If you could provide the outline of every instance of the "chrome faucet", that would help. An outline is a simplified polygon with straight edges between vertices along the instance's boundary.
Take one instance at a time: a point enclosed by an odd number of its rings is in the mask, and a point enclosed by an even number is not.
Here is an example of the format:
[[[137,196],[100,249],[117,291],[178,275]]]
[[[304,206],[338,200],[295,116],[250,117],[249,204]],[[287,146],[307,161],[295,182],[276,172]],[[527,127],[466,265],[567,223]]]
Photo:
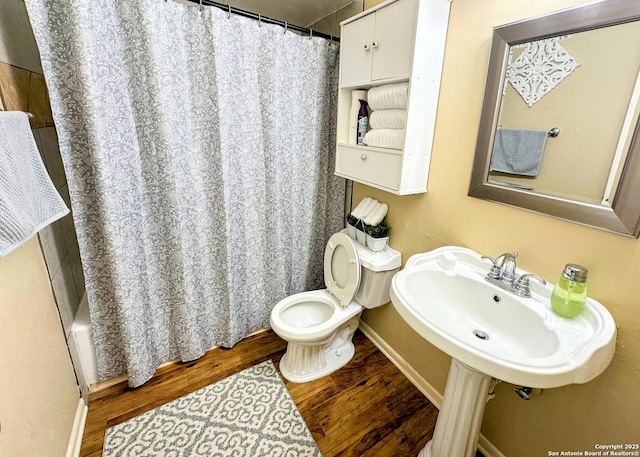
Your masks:
[[[487,256],[482,256],[482,259],[492,261],[492,266],[484,279],[489,282],[498,286],[503,289],[522,297],[531,297],[529,283],[529,279],[535,279],[543,285],[547,284],[545,280],[533,274],[525,274],[519,277],[516,274],[516,258],[519,252],[515,251],[513,254],[509,253],[505,253],[499,256],[495,259]]]
[[[507,285],[512,285],[516,278],[515,269],[516,271],[516,258],[519,252],[515,250],[513,254],[507,253],[502,254],[497,260],[503,259],[502,264],[502,273],[501,282]]]
[[[482,256],[482,260],[490,260],[493,264],[486,278],[490,282],[498,281],[507,284],[513,284],[515,277],[516,262],[515,260],[518,254],[516,250],[513,254],[509,253],[505,253],[494,259],[487,256]]]

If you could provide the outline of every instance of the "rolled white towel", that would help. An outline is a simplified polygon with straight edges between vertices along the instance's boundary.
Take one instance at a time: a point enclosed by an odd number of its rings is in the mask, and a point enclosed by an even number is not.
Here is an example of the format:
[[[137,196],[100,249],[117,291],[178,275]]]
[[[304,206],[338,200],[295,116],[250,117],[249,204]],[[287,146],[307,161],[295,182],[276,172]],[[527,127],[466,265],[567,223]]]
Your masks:
[[[380,203],[377,207],[374,212],[369,214],[366,219],[364,219],[365,224],[373,226],[380,224],[386,216],[388,211],[388,205],[385,203]]]
[[[406,121],[407,111],[404,109],[385,109],[371,112],[369,119],[369,125],[371,129],[404,129],[406,126]]]
[[[369,203],[372,199],[369,197],[364,197],[360,202],[351,212],[351,214],[355,217],[359,219],[361,219],[363,214],[364,209]]]
[[[405,129],[372,129],[367,132],[364,138],[364,143],[368,146],[399,150],[403,149],[405,136]]]
[[[362,221],[366,224],[371,225],[367,222],[371,217],[371,215],[375,214],[380,206],[382,204],[377,201],[378,200],[373,200],[373,204],[371,205],[367,208],[367,213],[363,214]]]
[[[360,213],[360,219],[363,221],[367,218],[369,214],[375,210],[378,207],[379,203],[378,201],[374,199],[370,199],[366,206],[363,209]]]
[[[406,82],[402,83],[396,83],[373,87],[368,92],[368,101],[370,109],[374,111],[386,109],[406,109],[407,105],[408,95],[409,83]]]

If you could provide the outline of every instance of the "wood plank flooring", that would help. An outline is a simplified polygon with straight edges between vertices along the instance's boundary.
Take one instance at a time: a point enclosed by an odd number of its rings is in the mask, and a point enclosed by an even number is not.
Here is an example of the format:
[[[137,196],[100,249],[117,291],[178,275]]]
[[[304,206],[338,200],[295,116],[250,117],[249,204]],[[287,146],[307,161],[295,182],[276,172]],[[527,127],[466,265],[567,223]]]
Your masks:
[[[324,457],[355,457],[416,456],[432,435],[438,411],[365,336],[358,331],[354,337],[356,355],[345,367],[330,375],[309,383],[297,384],[285,380],[285,384],[303,416]],[[80,457],[101,457],[105,429],[259,363],[271,359],[277,368],[287,344],[270,330],[247,338],[231,349],[213,349],[197,361],[171,364],[158,370],[155,377],[143,386],[133,389],[122,383],[91,394],[87,420]]]

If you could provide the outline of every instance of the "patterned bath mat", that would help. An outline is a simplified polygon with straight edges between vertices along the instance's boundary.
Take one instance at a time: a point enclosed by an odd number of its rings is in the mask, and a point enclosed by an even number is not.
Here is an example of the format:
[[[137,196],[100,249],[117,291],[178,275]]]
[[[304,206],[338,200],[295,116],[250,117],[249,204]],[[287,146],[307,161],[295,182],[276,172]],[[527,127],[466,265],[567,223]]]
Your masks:
[[[271,361],[267,361],[110,428],[106,430],[102,457],[260,457],[323,457],[295,404]]]

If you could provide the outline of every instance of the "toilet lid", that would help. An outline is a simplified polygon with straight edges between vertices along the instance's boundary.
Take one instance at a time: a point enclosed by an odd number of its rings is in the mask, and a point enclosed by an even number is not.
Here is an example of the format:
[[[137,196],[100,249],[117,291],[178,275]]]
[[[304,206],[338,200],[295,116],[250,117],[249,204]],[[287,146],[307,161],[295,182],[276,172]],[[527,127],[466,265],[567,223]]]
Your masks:
[[[337,233],[332,235],[327,244],[324,257],[324,273],[325,283],[330,293],[337,298],[341,305],[345,307],[349,305],[353,299],[359,287],[361,275],[360,262],[355,245],[351,239],[343,233]]]

